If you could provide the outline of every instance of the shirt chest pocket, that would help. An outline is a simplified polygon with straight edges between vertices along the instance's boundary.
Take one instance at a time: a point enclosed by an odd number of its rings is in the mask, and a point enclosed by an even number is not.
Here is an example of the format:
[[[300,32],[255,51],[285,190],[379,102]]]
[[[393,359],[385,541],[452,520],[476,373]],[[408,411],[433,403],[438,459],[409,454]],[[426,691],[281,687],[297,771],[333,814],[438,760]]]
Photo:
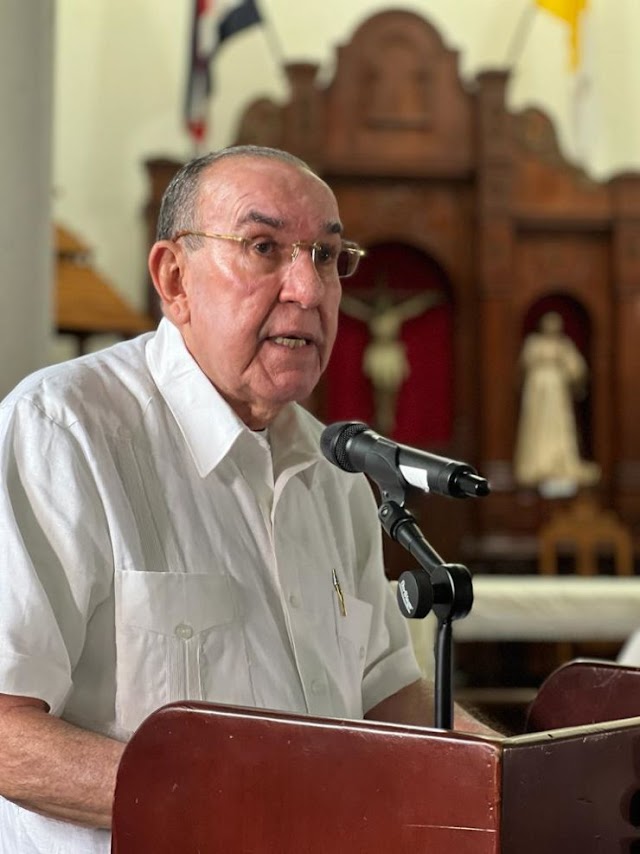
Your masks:
[[[334,611],[339,641],[343,654],[350,661],[350,666],[359,679],[361,679],[367,657],[373,607],[368,603],[358,599],[345,592],[344,597],[344,607],[339,601],[335,603]]]
[[[242,622],[235,604],[228,577],[217,574],[117,571],[115,579],[117,680],[116,699],[116,715],[120,726],[132,732],[153,711],[166,703],[181,700],[196,700],[245,705],[253,705]]]
[[[332,677],[335,681],[334,689],[341,698],[341,714],[351,717],[361,718],[363,713],[362,700],[362,682],[370,651],[369,644],[373,609],[370,604],[345,593],[343,606],[338,597],[334,598],[334,616],[339,653],[339,661],[335,663],[331,669]]]

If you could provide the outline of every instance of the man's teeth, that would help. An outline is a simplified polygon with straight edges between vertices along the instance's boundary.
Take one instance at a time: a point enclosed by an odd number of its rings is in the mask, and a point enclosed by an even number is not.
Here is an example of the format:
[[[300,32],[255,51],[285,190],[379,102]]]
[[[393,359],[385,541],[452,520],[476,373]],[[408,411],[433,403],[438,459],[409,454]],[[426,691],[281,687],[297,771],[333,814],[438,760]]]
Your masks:
[[[291,349],[295,349],[303,347],[307,344],[306,340],[302,338],[294,338],[279,336],[273,339],[275,343],[289,347]]]

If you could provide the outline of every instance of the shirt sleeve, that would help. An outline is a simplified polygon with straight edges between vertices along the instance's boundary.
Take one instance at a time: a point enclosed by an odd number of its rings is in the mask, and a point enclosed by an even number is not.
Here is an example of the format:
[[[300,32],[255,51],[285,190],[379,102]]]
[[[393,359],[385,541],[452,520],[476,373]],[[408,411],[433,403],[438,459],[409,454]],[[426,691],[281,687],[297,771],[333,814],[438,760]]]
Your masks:
[[[22,399],[10,404],[5,402],[0,411],[0,692],[43,699],[55,715],[60,713],[72,684],[72,672],[81,654],[88,621],[97,604],[108,595],[112,576],[112,554],[103,510],[89,463],[73,428],[56,422],[30,401]]]

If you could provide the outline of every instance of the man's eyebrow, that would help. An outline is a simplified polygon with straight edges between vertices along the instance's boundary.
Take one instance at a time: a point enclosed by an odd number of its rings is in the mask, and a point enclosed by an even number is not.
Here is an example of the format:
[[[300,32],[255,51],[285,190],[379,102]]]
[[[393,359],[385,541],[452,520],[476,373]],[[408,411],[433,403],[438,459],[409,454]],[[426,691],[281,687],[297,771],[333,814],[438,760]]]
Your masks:
[[[332,234],[343,234],[343,228],[342,224],[338,221],[327,221],[325,224],[325,232]]]
[[[251,210],[239,221],[238,225],[243,225],[247,223],[256,223],[269,226],[274,229],[280,229],[284,228],[286,223],[283,219],[274,217],[256,210]],[[342,224],[338,221],[326,221],[324,225],[324,232],[328,234],[342,234],[343,230]]]
[[[269,226],[275,229],[279,229],[283,228],[285,224],[283,219],[273,217],[255,210],[251,210],[240,220],[239,225],[243,225],[249,222],[257,223]]]

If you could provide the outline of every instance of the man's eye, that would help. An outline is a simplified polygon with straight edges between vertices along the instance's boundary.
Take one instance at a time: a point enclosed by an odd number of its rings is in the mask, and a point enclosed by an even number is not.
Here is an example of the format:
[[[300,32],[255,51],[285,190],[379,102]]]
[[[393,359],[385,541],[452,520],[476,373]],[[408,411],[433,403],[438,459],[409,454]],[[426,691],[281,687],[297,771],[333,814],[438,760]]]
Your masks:
[[[269,256],[276,253],[278,245],[275,241],[263,240],[252,242],[251,246],[252,250],[258,254],[264,256]]]
[[[315,249],[315,260],[316,264],[327,265],[335,262],[337,257],[337,249],[327,245],[321,245]]]

